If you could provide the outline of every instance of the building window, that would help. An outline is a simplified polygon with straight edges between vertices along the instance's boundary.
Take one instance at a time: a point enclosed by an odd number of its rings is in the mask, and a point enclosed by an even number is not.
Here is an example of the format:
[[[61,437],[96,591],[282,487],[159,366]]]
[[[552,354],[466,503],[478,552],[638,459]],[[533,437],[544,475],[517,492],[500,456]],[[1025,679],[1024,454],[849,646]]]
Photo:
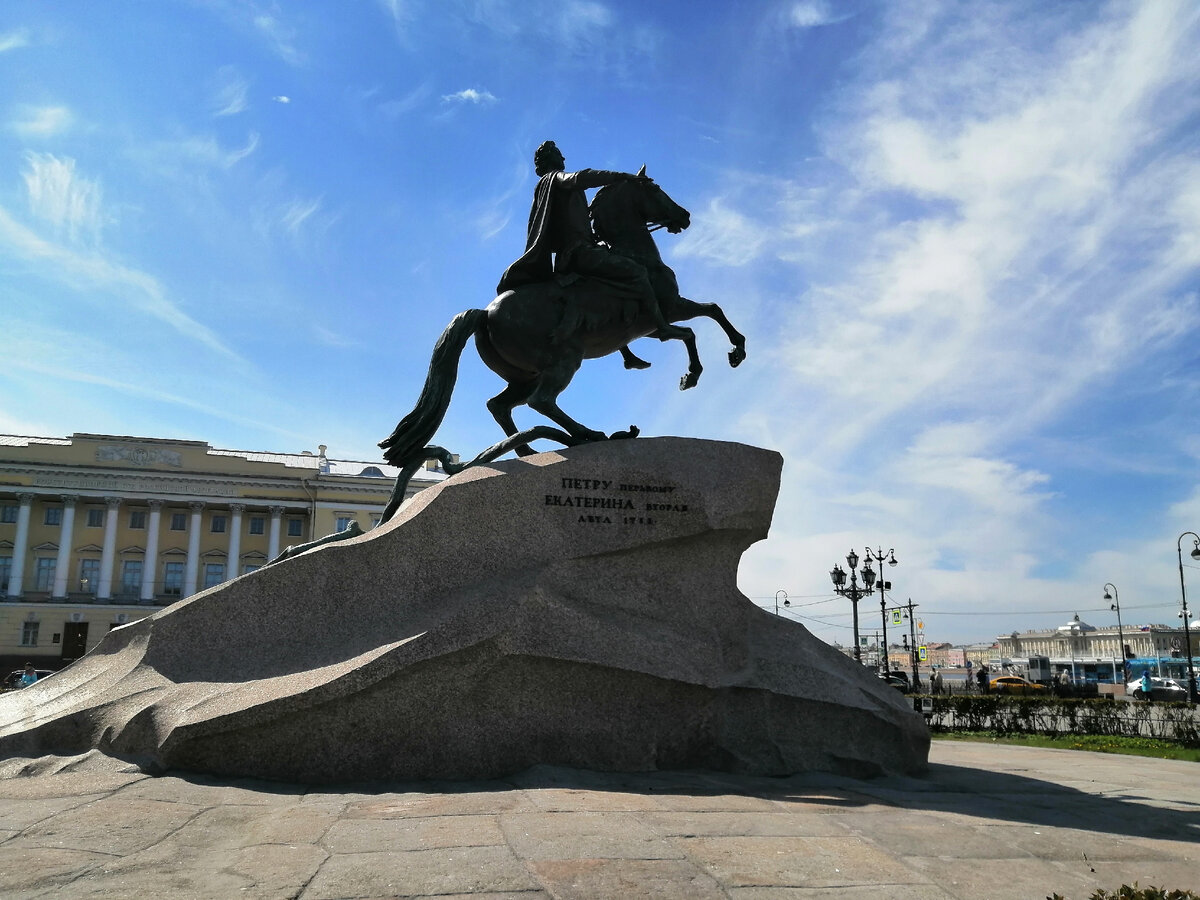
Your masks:
[[[163,593],[170,596],[179,596],[181,593],[184,575],[184,563],[180,562],[167,562],[164,567]]]
[[[354,516],[350,515],[339,515],[336,519],[336,523],[335,528],[336,532],[341,532],[347,530],[350,526],[351,523],[356,521]]]
[[[224,515],[213,515],[211,519],[211,533],[225,533],[226,529],[227,517]]]
[[[7,524],[17,523],[18,507],[14,505],[4,505],[0,507],[0,523]]]
[[[371,517],[372,528],[377,527],[381,522],[382,518],[382,514],[372,514]]]
[[[126,560],[122,563],[121,586],[122,593],[128,595],[135,595],[139,593],[144,569],[144,562],[140,560]]]
[[[105,510],[98,508],[87,508],[86,523],[86,527],[103,527],[105,519]]]
[[[49,558],[38,558],[36,561],[34,590],[38,591],[49,591],[53,585],[56,567],[56,558],[51,557]]]
[[[206,563],[204,569],[204,588],[210,588],[219,584],[225,580],[225,563]]]
[[[8,590],[8,584],[11,573],[12,556],[0,556],[0,595],[6,595]]]
[[[39,626],[39,622],[23,622],[22,627],[21,646],[28,647],[33,647],[37,646],[38,640]]]
[[[95,594],[97,590],[100,573],[100,559],[82,559],[80,562],[80,589],[82,592]]]
[[[63,509],[61,506],[49,506],[45,508],[44,519],[44,524],[48,526],[61,526]]]
[[[253,516],[249,518],[249,534],[254,535],[260,535],[264,534],[265,518],[260,516]]]
[[[259,564],[254,564],[248,563],[243,565],[242,570],[242,574],[248,574],[255,571],[259,570],[262,566]]]
[[[133,510],[130,512],[129,525],[129,529],[145,529],[147,520],[146,514],[146,510]]]
[[[186,531],[187,515],[184,513],[173,513],[171,516],[171,522],[170,529],[174,531]]]
[[[298,537],[302,535],[302,528],[303,524],[301,519],[295,518],[289,518],[287,521],[287,535],[290,537]]]

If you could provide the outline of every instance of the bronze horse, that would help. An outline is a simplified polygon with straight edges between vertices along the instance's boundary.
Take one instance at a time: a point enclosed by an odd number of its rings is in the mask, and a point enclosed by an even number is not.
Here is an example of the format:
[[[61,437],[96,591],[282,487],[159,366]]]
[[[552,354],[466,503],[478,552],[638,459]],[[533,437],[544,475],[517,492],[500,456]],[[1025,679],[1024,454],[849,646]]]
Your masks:
[[[607,439],[637,436],[637,428],[611,435],[588,428],[565,414],[556,401],[585,360],[621,351],[627,368],[643,368],[649,365],[627,350],[631,340],[656,335],[656,325],[632,297],[622,296],[617,287],[597,278],[579,278],[566,286],[555,281],[526,285],[497,296],[487,308],[459,312],[436,342],[424,387],[415,407],[380,444],[387,462],[403,469],[383,520],[398,508],[411,475],[428,459],[442,459],[445,470],[455,472],[466,466],[450,464],[450,455],[440,447],[428,446],[449,407],[462,350],[473,335],[482,361],[508,384],[486,405],[508,437],[465,465],[487,461],[513,449],[521,456],[533,453],[527,442],[550,437],[568,446]],[[716,320],[734,345],[727,358],[734,368],[745,359],[745,340],[715,303],[699,303],[680,296],[673,271],[663,262],[650,232],[663,226],[675,234],[690,226],[690,214],[648,178],[607,185],[598,192],[590,206],[595,232],[612,250],[632,257],[647,268],[665,318],[672,323],[703,316]],[[524,403],[563,429],[541,427],[518,433],[511,411]],[[687,329],[686,345],[690,364],[679,389],[694,387],[702,370],[693,334]]]

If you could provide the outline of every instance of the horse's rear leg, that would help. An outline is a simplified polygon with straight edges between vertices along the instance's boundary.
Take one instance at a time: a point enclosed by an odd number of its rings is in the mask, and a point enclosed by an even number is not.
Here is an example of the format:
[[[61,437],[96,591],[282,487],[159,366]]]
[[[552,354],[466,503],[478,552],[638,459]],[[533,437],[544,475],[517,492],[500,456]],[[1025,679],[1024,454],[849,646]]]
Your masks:
[[[519,432],[512,417],[512,411],[516,406],[526,403],[537,385],[536,379],[522,382],[509,383],[503,391],[487,402],[487,408],[508,437]],[[518,456],[533,455],[534,451],[525,443],[514,448]]]
[[[672,311],[678,314],[674,317],[680,320],[688,320],[700,316],[705,316],[715,321],[725,332],[733,347],[728,356],[731,367],[736,367],[746,358],[745,337],[733,327],[718,304],[710,302],[698,302],[680,296],[678,307]]]
[[[568,385],[582,362],[582,354],[561,358],[553,365],[542,370],[537,381],[537,385],[527,403],[529,407],[545,416],[565,430],[573,437],[584,442],[603,440],[607,437],[604,433],[587,428],[567,415],[557,404],[557,397]]]

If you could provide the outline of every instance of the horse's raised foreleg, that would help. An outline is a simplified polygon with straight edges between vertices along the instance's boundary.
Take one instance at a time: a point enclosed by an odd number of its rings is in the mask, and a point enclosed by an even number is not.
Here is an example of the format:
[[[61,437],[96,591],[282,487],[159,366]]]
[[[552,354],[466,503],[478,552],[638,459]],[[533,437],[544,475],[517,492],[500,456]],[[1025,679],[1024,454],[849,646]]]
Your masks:
[[[746,359],[745,337],[734,328],[718,304],[710,302],[697,302],[680,296],[677,306],[672,309],[673,318],[680,320],[688,320],[701,316],[708,317],[717,323],[725,332],[733,347],[728,356],[731,367],[736,367]]]
[[[519,433],[512,415],[513,408],[527,402],[537,385],[537,380],[509,383],[501,393],[487,401],[487,407],[506,435],[510,437]],[[514,448],[518,456],[533,455],[534,451],[526,444],[520,444]]]

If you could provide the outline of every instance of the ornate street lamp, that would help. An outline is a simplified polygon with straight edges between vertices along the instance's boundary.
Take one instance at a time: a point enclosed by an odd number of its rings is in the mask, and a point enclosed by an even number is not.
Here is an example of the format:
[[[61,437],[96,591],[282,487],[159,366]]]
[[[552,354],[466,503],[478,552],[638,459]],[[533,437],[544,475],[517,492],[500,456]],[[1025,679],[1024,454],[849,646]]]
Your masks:
[[[850,585],[846,586],[847,574],[837,563],[830,573],[836,593],[851,600],[853,611],[853,625],[854,657],[857,662],[861,663],[861,647],[859,635],[859,623],[857,605],[859,600],[868,595],[871,591],[862,589],[858,585],[856,568],[860,559],[852,549],[846,558],[850,571]]]
[[[890,673],[890,669],[887,651],[887,612],[885,590],[890,589],[891,584],[883,578],[883,566],[885,562],[894,567],[899,563],[894,556],[894,549],[890,549],[886,555],[878,547],[873,554],[869,547],[865,550],[866,558],[864,565],[864,580],[870,589],[875,581],[875,573],[871,566],[872,561],[878,562],[880,568],[878,584],[878,591],[880,596],[881,616],[883,628],[883,670],[885,677]]]
[[[1113,601],[1110,605],[1110,609],[1116,612],[1118,620],[1119,640],[1119,646],[1121,662],[1121,674],[1122,684],[1125,680],[1126,656],[1125,644],[1123,636],[1123,629],[1117,588],[1111,583],[1104,584],[1104,599]],[[1116,672],[1114,672],[1114,682],[1116,679]]]
[[[775,599],[775,615],[779,615],[780,597],[782,594],[783,600],[783,606],[786,607],[790,606],[790,602],[786,590],[780,590],[776,592]]]
[[[1177,542],[1177,557],[1178,555],[1182,607],[1179,616],[1183,620],[1187,659],[1188,677],[1188,703],[1194,705],[1197,701],[1197,688],[1190,637],[1189,612],[1187,605],[1182,558],[1182,538],[1189,535],[1194,539],[1194,547],[1190,554],[1193,559],[1200,560],[1200,536],[1193,532],[1188,531],[1181,534]]]
[[[837,563],[830,573],[836,593],[851,600],[853,609],[854,651],[855,659],[861,663],[861,650],[857,604],[859,600],[873,593],[876,585],[876,573],[870,564],[872,559],[878,559],[881,565],[885,559],[893,566],[897,564],[892,549],[886,558],[881,553],[873,557],[869,547],[861,569],[863,587],[859,586],[858,579],[860,558],[852,548],[846,558],[849,570],[850,584],[846,586],[847,574]],[[883,598],[884,588],[890,588],[890,582],[886,582],[881,579],[878,583],[878,589],[881,595],[881,602],[886,620],[886,602]],[[884,674],[887,675],[886,621],[884,621],[884,640],[882,645]]]

